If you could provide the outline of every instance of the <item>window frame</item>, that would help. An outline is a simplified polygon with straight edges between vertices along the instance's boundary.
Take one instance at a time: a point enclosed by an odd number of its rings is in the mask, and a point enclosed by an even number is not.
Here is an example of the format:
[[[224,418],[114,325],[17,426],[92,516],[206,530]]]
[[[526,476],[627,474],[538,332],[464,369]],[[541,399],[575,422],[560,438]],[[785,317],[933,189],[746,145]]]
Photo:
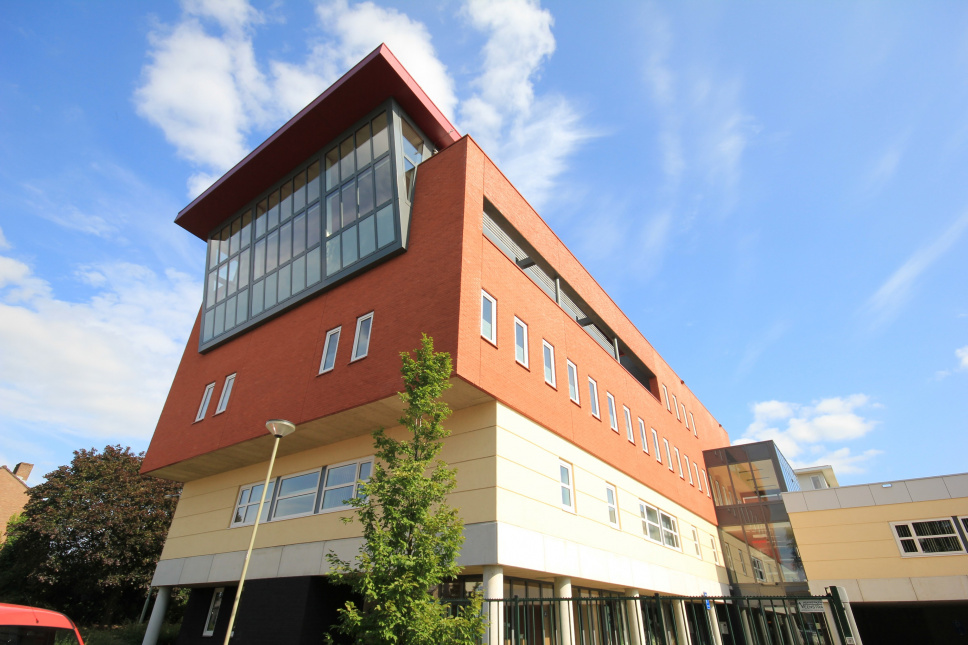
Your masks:
[[[672,395],[673,401],[673,406],[675,409],[675,413],[677,418],[681,423],[681,418],[679,408],[679,404],[677,398],[675,394]]]
[[[640,439],[642,443],[642,449],[646,454],[650,454],[649,447],[649,443],[644,421],[641,417],[637,417],[638,425],[639,429]]]
[[[642,524],[642,532],[644,537],[651,542],[662,545],[662,532],[661,521],[658,508],[639,499],[640,511],[640,517]],[[648,509],[655,511],[657,521],[653,522],[648,518]],[[655,527],[658,534],[658,539],[653,538],[649,530],[650,527]]]
[[[675,471],[674,465],[672,461],[672,455],[669,442],[667,438],[663,438],[663,442],[665,449],[668,462],[668,469],[673,472]]]
[[[716,544],[716,535],[710,535],[710,546],[714,556],[714,562],[718,565],[720,564],[719,551]]]
[[[553,388],[557,389],[556,378],[555,351],[554,346],[545,339],[542,339],[542,356],[544,375],[544,382]],[[551,350],[547,353],[545,350]],[[549,381],[549,372],[551,379]],[[549,356],[550,358],[550,367],[549,364]]]
[[[631,419],[631,413],[629,407],[623,404],[623,413],[625,421],[628,441],[634,445],[635,443],[634,432]]]
[[[561,508],[566,511],[577,514],[576,507],[574,473],[573,465],[563,459],[559,459],[559,477],[560,493],[567,491],[569,495],[569,504],[565,503],[564,499],[561,499]],[[569,481],[567,483],[561,480],[564,472],[567,472]]]
[[[701,544],[699,538],[699,532],[695,526],[691,526],[691,532],[693,540],[695,551],[695,556],[701,560],[703,559],[702,555]]]
[[[693,431],[694,436],[698,437],[698,434],[697,429],[695,423],[694,417],[692,412],[688,413],[689,418],[690,426]]]
[[[205,419],[207,412],[216,383],[213,381],[205,386],[205,389],[195,418],[195,422],[199,422]]]
[[[236,372],[226,376],[216,409],[213,416],[223,413],[226,409],[232,393],[237,374]]]
[[[690,485],[695,486],[695,484],[692,473],[690,459],[689,461],[688,456],[683,453],[682,456],[685,462],[685,470],[688,475],[688,480]]]
[[[374,310],[357,318],[353,349],[351,363],[367,357],[370,344],[372,340],[372,326],[374,315]],[[367,334],[366,346],[362,354],[359,353],[360,330],[362,325],[365,321],[369,321],[368,333]]]
[[[708,477],[705,469],[701,469],[702,475],[705,485],[705,491],[707,497],[712,498],[712,492],[710,488]]]
[[[703,493],[703,483],[700,477],[699,466],[694,460],[692,465],[695,472],[696,483],[699,491]]]
[[[214,587],[212,597],[203,628],[202,637],[213,637],[217,624],[218,616],[224,596],[225,587]]]
[[[318,497],[320,493],[320,482],[325,475],[325,471],[322,467],[299,472],[282,475],[276,478],[276,487],[273,492],[274,494],[271,511],[267,521],[278,521],[313,515],[318,504]],[[282,495],[281,490],[284,481],[307,475],[313,473],[317,473],[317,480],[312,493],[312,504],[309,511],[281,516],[277,515],[278,501],[297,497],[310,495],[305,491],[297,493]]]
[[[481,293],[482,297],[481,302],[481,322],[480,329],[481,337],[497,347],[497,302],[495,298],[482,288]],[[484,301],[487,300],[491,305],[490,336],[486,335],[484,327],[485,323],[485,318]]]
[[[662,383],[662,387],[665,399],[665,404],[668,411],[671,412],[671,406],[670,402],[668,389],[666,385]]]
[[[514,316],[514,333],[515,355],[515,361],[524,367],[529,369],[529,348],[528,325],[516,316]],[[518,345],[518,329],[523,329],[523,345]],[[518,356],[519,349],[523,355],[523,361]]]
[[[321,475],[317,488],[317,495],[314,507],[314,515],[320,515],[352,509],[352,507],[346,504],[329,508],[323,508],[325,493],[329,490],[346,487],[348,484],[345,483],[326,486],[326,479],[332,470],[352,464],[356,465],[355,472],[356,478],[353,483],[354,488],[353,497],[358,497],[360,493],[359,489],[360,481],[368,481],[369,477],[365,480],[363,480],[359,477],[362,465],[368,462],[371,466],[370,471],[370,476],[372,476],[374,461],[374,456],[368,456],[352,460],[350,460],[326,466]]]
[[[323,374],[333,370],[335,367],[338,354],[338,348],[341,335],[341,325],[327,331],[324,342],[318,375]],[[326,360],[331,342],[335,342],[335,348],[333,354],[332,364],[326,367]],[[335,341],[331,340],[335,334]]]
[[[756,582],[766,583],[766,572],[762,560],[750,554],[751,567],[753,571],[753,577]]]
[[[607,482],[605,483],[606,493],[605,498],[610,526],[616,529],[620,529],[620,520],[618,499],[617,488],[612,484]],[[612,493],[612,502],[609,502],[609,493]]]
[[[229,528],[235,528],[253,525],[256,517],[254,515],[252,521],[246,521],[236,522],[236,518],[238,514],[240,507],[254,507],[258,512],[258,502],[252,499],[251,491],[256,487],[261,486],[266,483],[264,479],[256,482],[240,486],[236,498],[236,502],[233,508]],[[272,500],[276,490],[276,483],[278,476],[270,479],[266,488],[266,499],[262,510],[265,515],[265,519],[260,519],[260,524],[270,521],[272,508]],[[241,503],[242,495],[247,489],[250,493],[245,504]]]
[[[891,532],[899,551],[901,557],[929,557],[962,555],[966,553],[965,545],[960,533],[958,524],[962,523],[961,518],[956,516],[932,518],[890,522]],[[920,540],[934,538],[946,538],[953,537],[961,549],[957,551],[923,552]],[[941,534],[919,535],[914,525],[927,523],[929,522],[948,522],[952,529],[951,533]],[[910,535],[906,537],[899,536],[897,526],[906,526]],[[917,548],[916,552],[906,552],[902,543],[910,542]]]
[[[590,406],[591,415],[597,419],[601,420],[600,410],[597,381],[589,376],[588,379]]]
[[[617,433],[619,432],[617,422],[617,414],[616,405],[614,397],[610,392],[606,391],[607,403],[609,418],[609,425],[611,429]]]
[[[570,359],[566,359],[569,393],[569,397],[571,401],[580,406],[580,395],[578,381],[577,367]]]
[[[657,462],[661,464],[662,462],[661,447],[660,449],[658,434],[654,428],[650,428],[652,436],[653,441],[653,445],[655,453],[654,455]]]
[[[686,411],[684,403],[681,403],[680,405],[682,412],[682,419],[688,429],[688,422],[686,416]]]
[[[679,473],[680,478],[684,480],[685,479],[682,466],[681,454],[678,447],[673,447],[676,457],[676,462],[678,463]]]
[[[642,522],[643,534],[647,540],[678,551],[682,553],[682,542],[679,532],[679,527],[677,518],[659,508],[640,499],[640,518]],[[656,512],[658,522],[653,522],[648,519],[648,508]],[[659,535],[659,540],[654,539],[648,529],[651,526],[657,527]],[[666,528],[663,519],[667,519],[672,528]],[[671,535],[671,543],[667,539],[667,535]]]

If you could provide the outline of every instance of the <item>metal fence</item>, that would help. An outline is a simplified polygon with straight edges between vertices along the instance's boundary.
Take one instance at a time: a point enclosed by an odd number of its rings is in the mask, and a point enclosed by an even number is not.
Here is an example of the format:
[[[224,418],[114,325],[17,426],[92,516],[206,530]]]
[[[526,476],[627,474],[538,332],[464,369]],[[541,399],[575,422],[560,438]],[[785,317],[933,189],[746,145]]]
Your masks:
[[[483,609],[488,618],[489,626],[484,642],[490,645],[834,645],[850,641],[844,638],[834,639],[824,611],[824,603],[835,601],[830,597],[684,597],[655,595],[634,597],[520,598],[485,599]],[[464,600],[447,600],[455,608],[468,602]]]

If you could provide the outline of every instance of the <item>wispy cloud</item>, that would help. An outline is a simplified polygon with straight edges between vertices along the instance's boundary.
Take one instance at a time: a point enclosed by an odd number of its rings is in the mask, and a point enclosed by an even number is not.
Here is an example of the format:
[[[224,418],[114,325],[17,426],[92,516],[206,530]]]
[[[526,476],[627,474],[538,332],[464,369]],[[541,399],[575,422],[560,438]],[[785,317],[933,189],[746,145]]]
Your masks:
[[[875,158],[866,176],[863,180],[863,188],[866,193],[871,194],[880,192],[893,178],[902,161],[907,142],[908,135],[905,134],[892,143]]]
[[[747,346],[737,367],[736,372],[738,376],[743,376],[748,374],[755,364],[767,349],[783,337],[789,327],[788,323],[784,321],[779,321],[770,326],[766,333],[757,335]]]
[[[959,361],[959,369],[968,370],[968,345],[965,346],[955,350],[956,357]]]
[[[49,283],[35,275],[29,265],[9,255],[0,255],[0,416],[7,420],[8,430],[19,425],[32,428],[43,434],[63,433],[94,441],[148,439],[167,392],[199,303],[200,283],[174,270],[159,275],[142,266],[126,263],[105,263],[78,268],[75,279],[94,292],[86,301],[73,302],[57,298]]]
[[[855,394],[845,397],[834,397],[815,401],[808,405],[774,400],[754,403],[751,407],[754,419],[737,443],[772,439],[787,458],[797,467],[821,464],[833,465],[837,471],[844,473],[863,472],[863,465],[882,451],[874,449],[867,449],[858,454],[852,453],[850,448],[845,446],[832,448],[828,445],[848,442],[862,439],[876,427],[877,422],[860,415],[861,410],[878,407],[865,394]]]
[[[957,243],[968,227],[968,211],[966,211],[935,239],[917,250],[890,276],[866,302],[866,310],[873,318],[875,326],[885,324],[894,318],[909,298],[921,275]]]

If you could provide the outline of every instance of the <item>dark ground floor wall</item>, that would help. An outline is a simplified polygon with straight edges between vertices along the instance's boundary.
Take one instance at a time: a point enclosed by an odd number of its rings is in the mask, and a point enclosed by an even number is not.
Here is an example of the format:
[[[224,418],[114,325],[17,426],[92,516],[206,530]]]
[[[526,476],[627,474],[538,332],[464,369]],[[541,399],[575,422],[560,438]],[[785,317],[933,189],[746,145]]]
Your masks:
[[[321,642],[323,635],[337,619],[337,611],[351,596],[346,588],[332,585],[323,577],[296,577],[246,581],[235,623],[233,645],[316,645]],[[177,645],[211,645],[223,642],[228,624],[237,587],[226,587],[218,613],[213,635],[203,636],[216,587],[192,588],[186,608]]]
[[[858,630],[865,645],[893,644],[944,645],[968,645],[968,600],[958,602],[878,603],[851,603]]]

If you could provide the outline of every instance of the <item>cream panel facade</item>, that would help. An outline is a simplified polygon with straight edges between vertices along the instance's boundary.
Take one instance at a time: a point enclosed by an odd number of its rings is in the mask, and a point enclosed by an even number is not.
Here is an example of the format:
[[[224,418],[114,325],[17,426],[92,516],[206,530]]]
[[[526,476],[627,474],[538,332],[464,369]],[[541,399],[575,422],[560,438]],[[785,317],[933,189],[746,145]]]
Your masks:
[[[268,461],[186,483],[174,515],[161,560],[183,559],[246,550],[252,527],[229,527],[241,487],[264,481]],[[495,520],[495,449],[493,404],[489,403],[455,412],[446,423],[452,434],[445,442],[440,457],[458,468],[457,487],[450,500],[467,524]],[[321,537],[327,540],[344,540],[358,537],[362,534],[358,524],[341,522],[351,511],[345,510],[268,522],[260,525],[256,548],[271,548],[319,541]],[[276,459],[273,478],[367,457],[373,454],[372,439],[367,435]],[[389,434],[403,438],[404,430],[399,427],[388,430]]]
[[[497,402],[497,511],[499,543],[498,564],[529,569],[540,575],[565,575],[614,585],[674,593],[726,593],[726,569],[716,564],[716,553],[709,545],[709,538],[717,535],[715,526],[555,434]],[[639,508],[640,499],[676,518],[681,549],[670,548],[644,538]],[[559,462],[571,463],[574,492],[574,513],[562,508]],[[606,497],[606,483],[617,488],[619,529],[610,524]],[[698,558],[691,541],[691,528],[696,527],[702,547]]]

